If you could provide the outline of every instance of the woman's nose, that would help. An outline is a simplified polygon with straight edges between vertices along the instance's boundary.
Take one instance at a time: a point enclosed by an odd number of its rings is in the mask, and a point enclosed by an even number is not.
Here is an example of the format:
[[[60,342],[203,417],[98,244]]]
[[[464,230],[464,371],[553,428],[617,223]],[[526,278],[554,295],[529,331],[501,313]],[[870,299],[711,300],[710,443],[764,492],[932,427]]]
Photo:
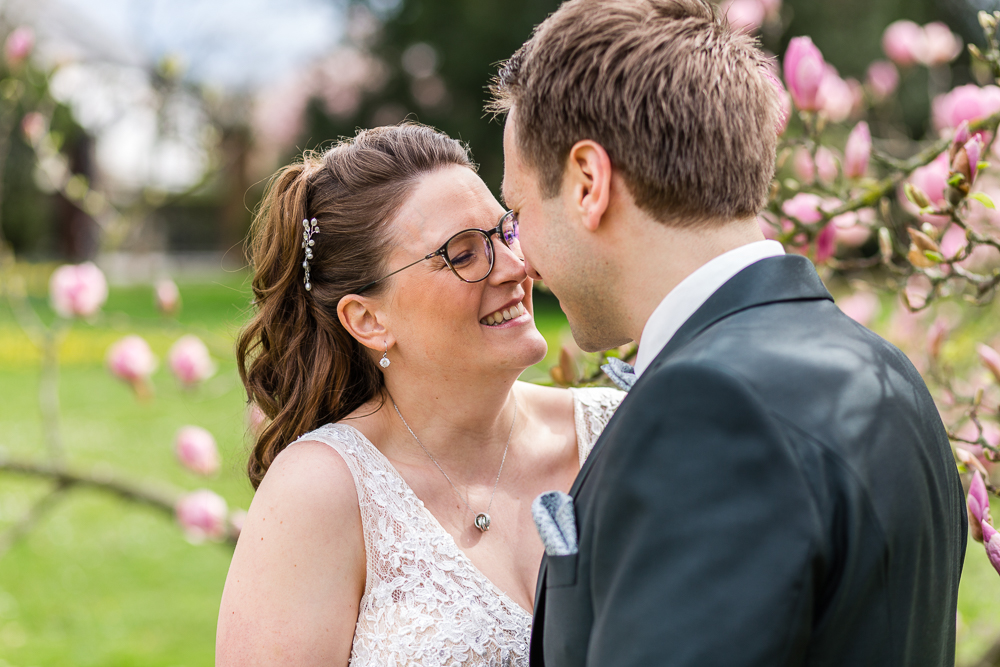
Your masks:
[[[496,254],[493,268],[490,277],[491,282],[498,284],[510,281],[521,283],[527,276],[525,269],[525,262],[503,243],[497,243]]]

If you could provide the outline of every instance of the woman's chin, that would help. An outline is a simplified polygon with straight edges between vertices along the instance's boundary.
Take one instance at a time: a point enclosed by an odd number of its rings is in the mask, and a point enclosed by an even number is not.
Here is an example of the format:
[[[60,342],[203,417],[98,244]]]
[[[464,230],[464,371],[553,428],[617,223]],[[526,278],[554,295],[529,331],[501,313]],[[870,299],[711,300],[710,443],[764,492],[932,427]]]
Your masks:
[[[526,331],[516,339],[505,343],[502,347],[502,351],[492,357],[498,361],[501,367],[510,369],[519,373],[528,368],[544,360],[548,349],[547,343],[538,330],[532,324],[530,331]]]

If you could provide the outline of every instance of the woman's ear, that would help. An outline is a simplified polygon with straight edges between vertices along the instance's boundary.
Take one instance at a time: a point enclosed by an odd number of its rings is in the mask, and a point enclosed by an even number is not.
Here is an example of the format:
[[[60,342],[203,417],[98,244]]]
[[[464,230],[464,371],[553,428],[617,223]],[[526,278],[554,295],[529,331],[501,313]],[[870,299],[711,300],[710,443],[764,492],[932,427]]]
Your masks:
[[[364,346],[381,353],[386,346],[391,347],[393,343],[392,338],[387,329],[380,320],[380,316],[376,307],[376,301],[359,295],[351,294],[341,297],[337,307],[338,318],[348,333]]]
[[[612,168],[610,158],[603,146],[592,140],[581,140],[572,146],[567,161],[564,177],[564,191],[570,192],[572,209],[577,211],[584,226],[592,233],[597,230],[610,202],[612,174]]]

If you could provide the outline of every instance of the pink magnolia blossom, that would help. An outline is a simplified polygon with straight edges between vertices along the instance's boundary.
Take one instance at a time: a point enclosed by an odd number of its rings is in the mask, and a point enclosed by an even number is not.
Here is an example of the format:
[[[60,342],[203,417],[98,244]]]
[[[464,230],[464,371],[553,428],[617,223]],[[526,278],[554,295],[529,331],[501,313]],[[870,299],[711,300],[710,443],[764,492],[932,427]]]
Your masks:
[[[56,313],[64,318],[77,317],[92,317],[106,301],[108,294],[108,285],[103,273],[94,263],[87,262],[79,265],[63,265],[54,272],[50,280],[50,302]]]
[[[853,179],[863,177],[867,171],[872,149],[872,142],[869,127],[865,121],[860,121],[851,132],[845,145],[844,173],[845,177]]]
[[[28,113],[22,118],[21,127],[23,132],[30,143],[34,144],[44,135],[47,130],[47,122],[44,116],[40,112],[33,111]]]
[[[261,433],[269,420],[266,415],[257,403],[251,402],[247,405],[246,415],[247,427],[251,434],[256,437]]]
[[[168,363],[172,372],[184,386],[195,386],[215,373],[215,366],[211,359],[207,348],[197,336],[191,335],[184,335],[171,348],[168,355]]]
[[[815,111],[819,109],[818,94],[825,73],[826,65],[821,53],[808,36],[792,38],[784,57],[783,71],[786,84],[795,106],[804,111]]]
[[[923,26],[925,50],[920,54],[920,62],[929,67],[943,65],[953,61],[962,51],[962,40],[949,29],[947,25],[941,22],[933,22]]]
[[[998,573],[1000,575],[1000,533],[991,524],[983,522],[982,526],[984,541],[988,559]]]
[[[217,472],[220,465],[220,458],[214,437],[206,429],[196,426],[185,426],[178,431],[175,440],[175,452],[178,459],[185,467],[198,474],[208,476]]]
[[[222,497],[207,489],[202,489],[187,494],[181,498],[175,506],[176,518],[191,542],[201,542],[207,539],[220,540],[226,535],[228,509],[226,501]]]
[[[823,199],[818,195],[810,193],[799,193],[782,204],[782,212],[786,215],[793,218],[805,224],[814,224],[820,221],[822,217],[821,207],[823,203]]]
[[[855,212],[850,212],[839,215],[831,219],[836,231],[836,241],[838,246],[849,247],[861,247],[870,237],[872,232],[871,225],[875,218],[874,211],[868,207]]]
[[[722,14],[734,31],[751,33],[757,31],[765,21],[767,11],[763,3],[759,0],[725,0],[719,6]]]
[[[880,303],[878,297],[874,294],[870,292],[861,292],[859,291],[852,294],[839,301],[837,304],[846,315],[860,324],[867,327],[878,314],[880,309]]]
[[[816,150],[815,160],[818,178],[821,183],[828,186],[833,184],[837,177],[838,173],[838,165],[837,160],[833,153],[825,146],[821,146]]]
[[[827,64],[824,69],[824,73],[817,94],[817,104],[831,122],[842,122],[850,116],[855,107],[857,95],[853,86],[840,77],[836,69],[831,65]]]
[[[981,362],[993,375],[997,382],[1000,382],[1000,354],[993,348],[984,344],[980,344],[976,347]]]
[[[106,359],[109,370],[115,376],[131,385],[136,392],[142,396],[148,395],[149,389],[148,381],[150,376],[157,367],[157,361],[146,341],[138,335],[129,335],[114,343],[108,350]]]
[[[990,521],[988,493],[981,472],[977,470],[973,472],[967,497],[967,504],[969,513],[970,525],[972,529],[973,538],[977,541],[983,541],[982,522]]]
[[[871,63],[866,73],[866,84],[871,93],[872,97],[877,103],[886,99],[894,93],[898,87],[900,79],[898,70],[892,62],[881,60]]]
[[[21,63],[29,56],[33,49],[35,40],[33,31],[29,28],[25,26],[21,26],[12,31],[7,38],[4,46],[5,56],[10,65],[16,65]]]
[[[974,183],[979,171],[978,165],[981,158],[984,146],[980,136],[974,136],[961,148],[956,152],[951,164],[952,171],[963,175],[970,186]]]
[[[779,136],[783,134],[787,127],[788,121],[790,117],[792,109],[791,101],[787,91],[770,67],[764,67],[762,70],[764,76],[774,87],[777,93],[778,109],[778,117],[776,123],[776,132]]]
[[[907,181],[923,192],[935,208],[941,208],[946,206],[945,192],[950,171],[947,154],[943,153],[932,162],[913,171]],[[941,227],[948,223],[950,219],[946,216],[924,215],[919,213],[919,207],[910,201],[905,195],[901,185],[898,192],[898,198],[903,208],[923,221]]]
[[[966,232],[960,227],[956,225],[951,225],[940,239],[941,255],[947,259],[951,259],[957,256],[967,245]]]
[[[833,256],[836,248],[836,226],[831,222],[826,225],[817,236],[816,241],[815,263],[819,264],[824,263]]]
[[[815,179],[815,164],[809,150],[804,147],[799,147],[795,151],[792,157],[792,173],[799,182],[804,185],[811,185]]]
[[[967,84],[953,89],[947,93],[937,96],[932,102],[932,118],[935,128],[940,132],[950,128],[956,128],[964,121],[972,122],[983,119],[1000,110],[1000,87],[993,85],[980,87],[974,84]]]
[[[930,294],[932,287],[929,279],[925,276],[921,274],[914,274],[908,278],[901,297],[912,308],[920,308],[925,305]]]
[[[165,315],[174,315],[180,310],[180,292],[175,282],[169,279],[162,279],[155,286],[155,300],[158,310]]]
[[[918,24],[908,20],[899,20],[889,25],[883,33],[882,42],[883,50],[890,60],[901,66],[908,66],[919,63],[925,48],[925,32]]]

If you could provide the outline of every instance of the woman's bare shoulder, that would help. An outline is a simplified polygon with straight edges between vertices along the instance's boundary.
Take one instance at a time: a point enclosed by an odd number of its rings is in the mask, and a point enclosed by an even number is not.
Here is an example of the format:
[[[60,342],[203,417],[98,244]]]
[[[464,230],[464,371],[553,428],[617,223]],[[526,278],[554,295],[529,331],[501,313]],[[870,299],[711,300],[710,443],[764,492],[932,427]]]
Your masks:
[[[330,664],[346,664],[365,579],[365,555],[359,503],[350,469],[337,451],[319,441],[300,441],[289,446],[274,459],[253,499],[231,564],[221,604],[217,640],[217,664],[263,664],[278,646],[299,646],[324,657]]]

